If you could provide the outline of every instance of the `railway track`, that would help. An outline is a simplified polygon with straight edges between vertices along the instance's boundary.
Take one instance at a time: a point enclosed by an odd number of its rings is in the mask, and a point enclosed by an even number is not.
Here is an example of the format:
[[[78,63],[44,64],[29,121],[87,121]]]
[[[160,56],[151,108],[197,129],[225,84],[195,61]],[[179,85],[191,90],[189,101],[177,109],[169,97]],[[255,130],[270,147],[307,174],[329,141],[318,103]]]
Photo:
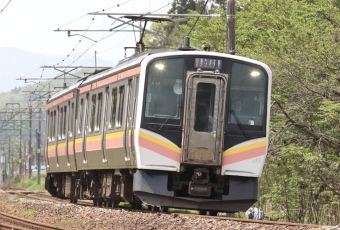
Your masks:
[[[20,230],[25,229],[31,229],[36,230],[34,229],[41,230],[56,230],[56,229],[60,230],[64,230],[64,228],[59,228],[59,227],[46,224],[24,219],[10,215],[6,214],[7,213],[0,212],[0,229]]]
[[[321,225],[309,224],[292,223],[288,222],[282,222],[263,220],[255,220],[235,218],[230,217],[216,216],[200,215],[199,218],[209,219],[234,221],[242,223],[252,223],[268,225],[277,226],[303,227],[314,228],[321,228]],[[28,199],[32,199],[48,201],[64,203],[70,203],[68,199],[62,199],[53,197],[48,194],[42,193],[34,193],[23,190],[16,189],[15,192],[10,192],[10,193],[19,195],[24,197]],[[158,213],[160,212],[150,211],[146,209],[136,209],[128,207],[107,207],[103,206],[99,208],[118,210],[124,210],[130,212],[154,213]],[[83,206],[94,206],[93,203],[88,201],[82,201],[78,200],[77,204]],[[161,213],[164,214],[175,215],[179,215],[197,217],[197,214],[193,214],[177,213],[172,212],[170,213]],[[62,229],[60,228],[51,228],[54,229]],[[11,191],[10,189],[6,191]],[[45,228],[48,229],[50,228]]]

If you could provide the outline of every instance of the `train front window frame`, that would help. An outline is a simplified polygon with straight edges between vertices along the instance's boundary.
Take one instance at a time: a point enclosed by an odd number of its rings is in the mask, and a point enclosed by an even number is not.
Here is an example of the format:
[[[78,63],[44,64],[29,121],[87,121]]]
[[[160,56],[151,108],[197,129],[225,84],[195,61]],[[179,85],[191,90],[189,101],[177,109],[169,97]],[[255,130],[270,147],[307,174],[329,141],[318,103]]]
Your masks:
[[[147,65],[144,101],[143,106],[144,110],[143,111],[144,123],[156,123],[161,124],[167,120],[167,125],[180,125],[181,123],[182,98],[185,70],[185,57],[168,57],[170,58],[155,59]]]

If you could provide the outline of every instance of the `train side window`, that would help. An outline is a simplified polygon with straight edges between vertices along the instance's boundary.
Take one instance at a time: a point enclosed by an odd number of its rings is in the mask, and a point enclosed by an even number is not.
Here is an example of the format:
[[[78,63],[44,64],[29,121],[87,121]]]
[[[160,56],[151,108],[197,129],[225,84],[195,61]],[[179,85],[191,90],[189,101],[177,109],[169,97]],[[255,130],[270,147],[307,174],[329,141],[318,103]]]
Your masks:
[[[100,93],[98,95],[98,101],[97,112],[96,123],[95,130],[97,133],[100,129],[100,126],[102,113],[103,107],[102,109],[103,105],[103,95],[104,94]]]
[[[62,135],[62,139],[65,139],[66,135],[66,126],[67,118],[66,120],[67,110],[65,105],[64,107],[64,111],[63,120]]]
[[[52,115],[53,116],[53,120],[51,124],[52,126],[52,130],[51,128],[52,134],[51,133],[52,141],[56,140],[55,139],[55,133],[56,129],[55,131],[56,127],[56,110],[55,110]]]
[[[78,130],[78,134],[81,134],[82,126],[83,126],[83,122],[84,106],[84,99],[81,99],[80,103],[79,122]]]
[[[60,110],[58,110],[59,114],[59,120],[58,135],[57,133],[58,140],[61,140],[62,133],[63,121],[63,108],[60,108]]]
[[[95,132],[94,131],[95,121],[96,105],[97,105],[96,100],[97,96],[95,93],[93,96],[92,94],[91,105],[91,116],[90,120],[89,133]]]
[[[118,113],[118,117],[116,125],[117,129],[118,128],[122,127],[123,115],[124,107],[124,103],[125,87],[123,86],[119,88],[119,100]]]
[[[117,88],[114,88],[112,91],[112,95],[111,112],[109,128],[111,129],[114,129],[115,128],[116,120],[116,116],[117,100]]]
[[[52,125],[53,111],[52,113],[49,109],[48,114],[48,118],[49,116],[48,123],[48,127],[47,125],[48,129],[48,133],[47,131],[48,135],[48,142],[51,142],[52,141],[51,130]]]
[[[74,119],[74,103],[71,103],[69,118],[69,123],[68,134],[71,139],[73,137],[73,133]]]

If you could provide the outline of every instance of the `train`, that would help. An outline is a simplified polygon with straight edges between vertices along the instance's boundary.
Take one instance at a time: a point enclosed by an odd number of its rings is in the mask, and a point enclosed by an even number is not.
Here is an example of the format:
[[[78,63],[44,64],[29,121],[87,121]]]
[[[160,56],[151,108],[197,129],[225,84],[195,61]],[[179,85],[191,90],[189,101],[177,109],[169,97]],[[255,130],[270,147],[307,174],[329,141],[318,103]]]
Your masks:
[[[265,64],[259,61],[235,55],[193,49],[189,43],[184,43],[179,49],[162,48],[147,50],[120,61],[115,67],[99,71],[81,79],[49,98],[46,105],[45,161],[48,168],[44,186],[52,196],[69,199],[72,204],[80,200],[92,200],[94,205],[101,206],[115,207],[121,202],[128,202],[133,208],[141,208],[142,204],[147,206],[149,210],[167,212],[169,208],[191,209],[198,210],[200,214],[215,215],[219,212],[233,213],[246,210],[259,200],[259,182],[267,155],[268,145],[272,75],[271,69]]]

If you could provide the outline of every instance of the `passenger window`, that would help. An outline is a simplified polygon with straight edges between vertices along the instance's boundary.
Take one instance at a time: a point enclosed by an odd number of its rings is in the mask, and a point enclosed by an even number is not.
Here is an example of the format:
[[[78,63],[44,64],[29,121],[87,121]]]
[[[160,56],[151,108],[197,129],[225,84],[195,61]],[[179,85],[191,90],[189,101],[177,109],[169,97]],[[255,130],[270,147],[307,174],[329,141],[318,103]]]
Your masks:
[[[69,130],[68,128],[69,137],[71,138],[73,137],[73,133],[74,119],[74,103],[72,103],[71,106],[69,117]]]
[[[116,118],[116,114],[117,98],[117,88],[114,88],[112,91],[112,95],[111,112],[109,128],[111,129],[114,129],[115,128]]]
[[[62,133],[63,121],[63,109],[62,107],[59,111],[59,124],[58,133],[57,137],[58,135],[58,140],[61,140]]]
[[[102,106],[103,100],[102,101],[103,95],[101,92],[99,95],[98,93],[98,104],[96,124],[95,131],[99,131],[100,129],[101,120],[102,112],[102,108],[103,110]]]
[[[96,109],[96,94],[95,94],[93,95],[92,96],[91,104],[92,104],[91,108],[92,106],[91,111],[91,115],[90,122],[89,133],[92,133],[94,130],[95,115]]]
[[[48,142],[51,142],[52,141],[52,137],[51,133],[53,132],[51,132],[53,117],[53,113],[49,111],[48,110],[48,115],[49,119],[48,122],[48,126],[47,126],[49,130],[48,130],[47,134],[48,132]]]
[[[124,100],[125,90],[124,86],[123,86],[119,88],[119,102],[118,113],[117,126],[115,127],[119,128],[122,127],[123,116],[124,104]]]
[[[78,134],[81,134],[83,123],[84,106],[84,99],[81,99],[80,106],[79,119]]]
[[[56,140],[55,139],[56,125],[56,111],[54,111],[53,114],[52,130],[52,136],[51,134],[52,137],[52,141]]]
[[[62,135],[62,139],[65,139],[66,135],[66,121],[67,121],[66,117],[67,113],[66,115],[67,109],[66,111],[66,106],[64,106],[64,111],[63,120]]]

